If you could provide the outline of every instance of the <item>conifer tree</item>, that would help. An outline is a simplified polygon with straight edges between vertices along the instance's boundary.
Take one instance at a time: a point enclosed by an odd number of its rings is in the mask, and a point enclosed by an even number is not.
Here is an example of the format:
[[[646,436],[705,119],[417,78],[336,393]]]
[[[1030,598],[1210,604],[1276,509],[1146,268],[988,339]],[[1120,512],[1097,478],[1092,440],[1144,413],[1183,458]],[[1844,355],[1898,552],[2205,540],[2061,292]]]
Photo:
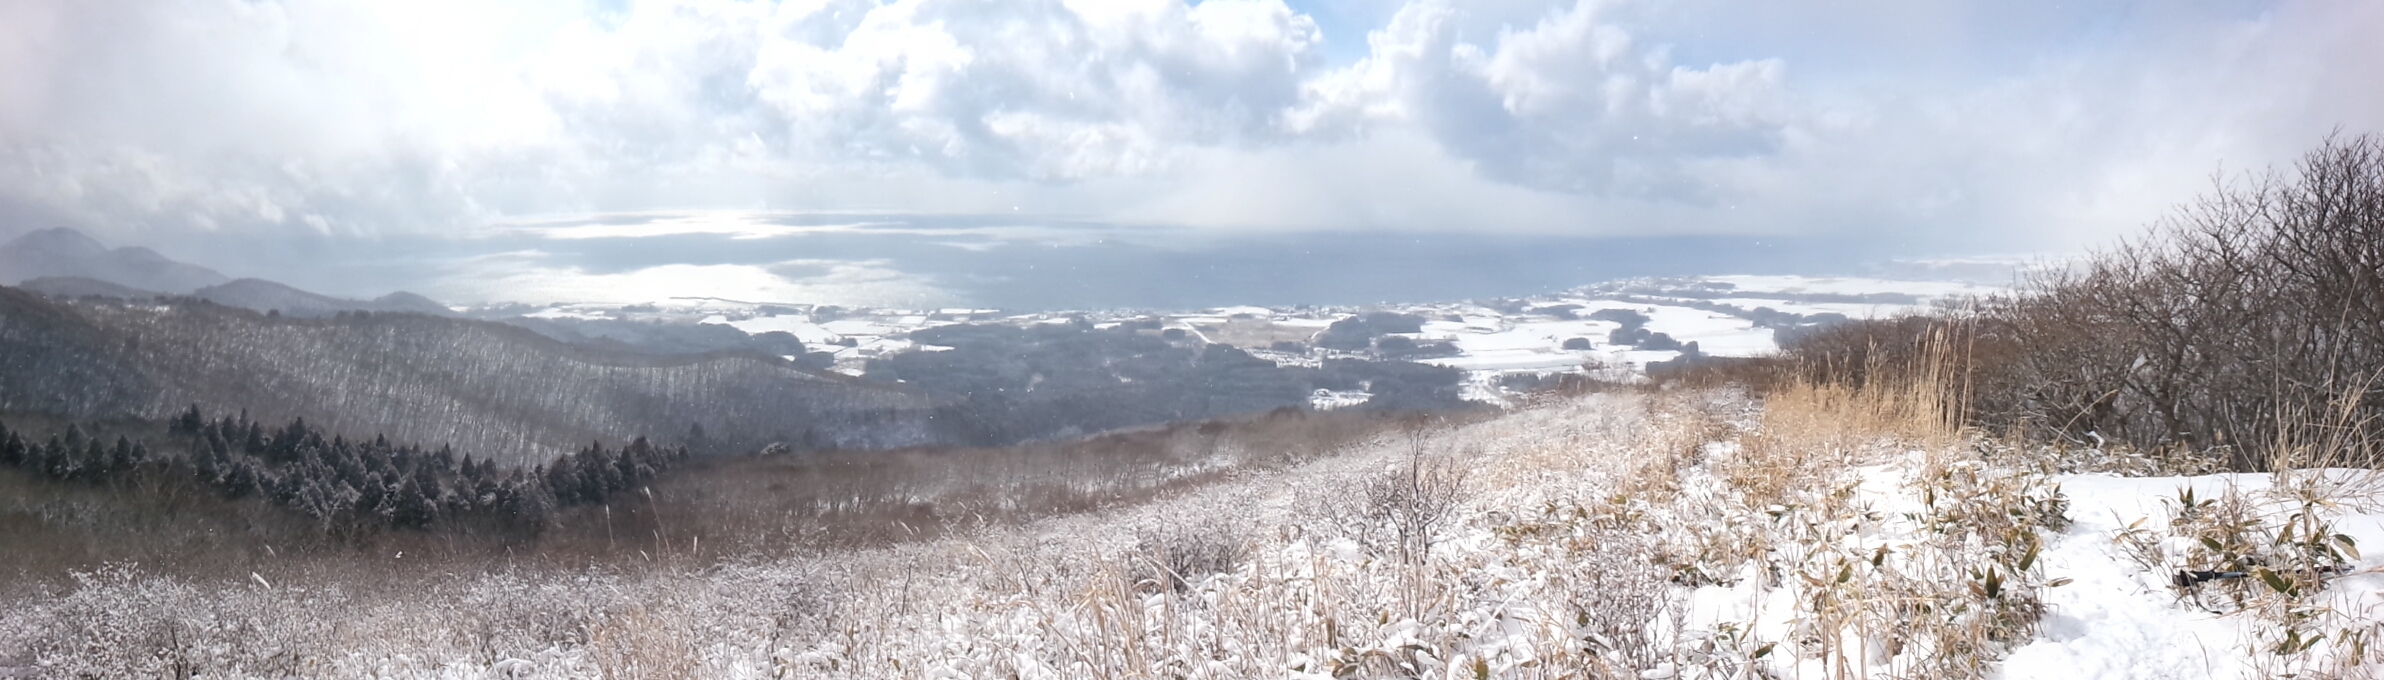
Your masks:
[[[192,404],[187,410],[176,416],[169,422],[169,433],[180,435],[196,435],[204,424],[199,408],[196,404]]]

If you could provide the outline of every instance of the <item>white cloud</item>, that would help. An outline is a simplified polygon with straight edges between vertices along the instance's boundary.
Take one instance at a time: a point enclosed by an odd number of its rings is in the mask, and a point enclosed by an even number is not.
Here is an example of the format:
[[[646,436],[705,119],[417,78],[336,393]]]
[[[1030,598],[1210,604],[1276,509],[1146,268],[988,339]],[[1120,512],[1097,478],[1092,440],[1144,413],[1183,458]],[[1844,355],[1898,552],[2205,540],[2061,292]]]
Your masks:
[[[1369,38],[1373,52],[1359,63],[1316,80],[1303,107],[1289,116],[1295,126],[1312,130],[1365,123],[1419,125],[1485,175],[1502,182],[1567,193],[1601,193],[1697,200],[1693,179],[1681,176],[1682,166],[1705,158],[1754,156],[1771,152],[1793,113],[1785,106],[1785,66],[1775,59],[1692,66],[1672,63],[1661,45],[1639,45],[1628,31],[1605,18],[1614,3],[1587,0],[1557,7],[1524,28],[1495,24],[1491,34],[1467,5],[1426,0],[1409,4]]]
[[[1241,143],[1275,137],[1274,113],[1296,97],[1318,36],[1314,25],[1273,0],[1219,0],[1188,7],[1176,1],[1007,3],[998,12],[974,3],[912,0],[867,9],[802,8],[774,16],[770,30],[780,34],[820,36],[815,24],[851,11],[863,15],[847,32],[820,40],[771,40],[760,46],[749,81],[756,95],[782,116],[791,145],[808,153],[870,163],[923,163],[956,175],[1051,180],[1146,174],[1166,169],[1182,147]]]
[[[2223,7],[2093,6],[2067,16],[1983,2],[1915,8],[1868,2],[1826,11],[1751,11],[1737,3],[1561,2],[1533,18],[1510,7],[1417,0],[1372,34],[1366,59],[1311,81],[1308,98],[1289,120],[1311,129],[1419,129],[1443,154],[1409,153],[1410,161],[1458,168],[1460,177],[1429,167],[1381,178],[1349,211],[1386,210],[1440,224],[1581,232],[1867,233],[1909,242],[2059,248],[2098,243],[2138,227],[2202,190],[2219,165],[2238,170],[2287,161],[2335,126],[2384,133],[2384,96],[2350,71],[2384,60],[2378,41],[2354,37],[2384,31],[2384,9],[2302,1],[2240,14]],[[1452,220],[1421,204],[1464,205],[1480,220]]]
[[[646,0],[603,11],[577,0],[376,2],[368,0],[21,0],[0,5],[0,214],[70,221],[127,243],[164,231],[385,233],[439,232],[551,213],[768,209],[1067,215],[1077,219],[1250,228],[1365,228],[1636,232],[1908,232],[1939,241],[2003,229],[2012,241],[2099,240],[2191,195],[2219,163],[2245,169],[2289,158],[2331,128],[2384,132],[2384,100],[2363,71],[2384,60],[2384,10],[2371,3],[2089,5],[2085,9],[1875,2],[1790,11],[1697,0],[1412,0],[1389,12],[1326,2],[1332,17],[1386,18],[1362,37],[1366,49],[1328,61],[1326,45],[1360,41],[1357,29],[1329,36],[1308,15],[1278,0],[1034,0],[994,3],[953,0]]]

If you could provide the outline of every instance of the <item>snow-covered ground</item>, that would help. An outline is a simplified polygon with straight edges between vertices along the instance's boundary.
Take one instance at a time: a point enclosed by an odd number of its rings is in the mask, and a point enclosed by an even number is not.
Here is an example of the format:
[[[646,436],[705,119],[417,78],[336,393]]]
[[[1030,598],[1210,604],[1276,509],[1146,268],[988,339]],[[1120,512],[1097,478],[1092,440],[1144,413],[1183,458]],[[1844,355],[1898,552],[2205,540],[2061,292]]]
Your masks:
[[[2042,586],[2006,598],[2032,598],[2044,613],[2025,636],[1995,645],[2009,654],[1990,667],[1995,678],[2264,678],[2316,672],[2315,677],[2377,677],[2384,661],[2371,650],[2384,617],[2384,578],[2376,558],[2356,559],[2342,572],[2322,576],[2323,591],[2280,618],[2259,611],[2261,601],[2282,607],[2282,599],[2251,580],[2212,581],[2181,589],[2172,583],[2198,545],[2190,535],[2169,532],[2181,489],[2192,488],[2204,499],[2239,493],[2260,509],[2253,517],[2273,530],[2287,522],[2293,509],[2269,492],[2273,476],[2258,474],[2123,478],[2100,474],[2045,476],[2067,504],[2067,526],[2041,535],[2042,553],[2031,572],[2001,571],[2006,584],[2030,583]],[[1749,571],[1727,585],[1708,585],[1686,593],[1682,641],[1710,640],[1729,630],[1747,656],[1764,645],[1794,645],[1818,623],[1842,624],[1834,644],[1802,644],[1807,654],[1776,653],[1738,660],[1779,677],[1827,677],[1847,665],[1856,677],[1904,677],[1932,666],[1920,656],[1941,639],[1908,630],[1950,627],[1956,640],[1993,608],[1929,608],[1909,613],[1879,612],[1880,603],[1920,594],[1955,592],[1983,583],[1976,574],[2015,566],[1990,554],[1970,554],[1952,570],[1934,569],[1930,558],[1944,558],[1943,535],[1928,527],[1924,454],[1916,452],[1906,460],[1860,469],[1849,506],[1871,513],[1866,517],[1835,516],[1833,540],[1774,553],[1766,569],[1788,568],[1789,578],[1766,579]],[[2322,519],[2337,533],[2362,546],[2384,541],[2384,514],[2370,503],[2365,510],[2337,506]],[[2169,560],[2151,565],[2136,560],[2120,536],[2132,528],[2166,545]],[[2286,630],[2331,640],[2289,655],[2274,652]],[[2232,604],[2229,587],[2249,587],[2248,605]],[[1679,677],[1724,677],[1711,666]],[[1935,576],[1926,586],[1900,580],[1916,576]],[[1854,611],[1814,610],[1822,602]],[[2371,492],[2336,498],[2376,500]],[[1982,470],[1991,475],[2023,476],[2008,470]],[[1671,676],[1670,668],[1640,677]],[[1886,560],[1866,565],[1869,555]]]
[[[2045,594],[2049,609],[2039,637],[2016,649],[2004,664],[2005,678],[2097,678],[2278,677],[2298,670],[2310,677],[2384,677],[2384,665],[2371,665],[2338,675],[2329,672],[2353,644],[2375,648],[2384,629],[2384,554],[2355,558],[2344,573],[2324,576],[2324,590],[2288,617],[2299,618],[2305,632],[2326,636],[2312,651],[2293,654],[2273,653],[2284,625],[2259,611],[2234,607],[2223,586],[2240,583],[2262,597],[2274,597],[2253,580],[2207,582],[2188,592],[2172,587],[2173,570],[2151,571],[2128,559],[2121,536],[2132,528],[2158,540],[2171,556],[2195,550],[2192,541],[2171,531],[2182,490],[2191,489],[2201,499],[2243,498],[2269,527],[2281,526],[2298,508],[2270,474],[2237,474],[2188,477],[2116,477],[2108,475],[2069,475],[2056,478],[2070,499],[2071,528],[2047,542],[2045,573],[2073,580]],[[2373,471],[2327,470],[2335,489],[2320,517],[2358,550],[2384,546],[2384,512]]]
[[[2384,546],[2373,481],[2350,473],[2141,477],[2044,472],[2047,458],[1953,443],[1918,445],[1840,429],[1809,430],[1732,393],[1606,394],[1549,402],[1413,439],[1395,435],[1293,468],[1238,476],[1146,504],[903,545],[822,556],[760,555],[704,568],[548,568],[405,575],[393,585],[298,569],[212,583],[181,582],[118,566],[89,575],[76,588],[0,610],[0,662],[41,675],[155,675],[181,666],[212,676],[527,678],[670,675],[722,678],[1013,678],[1150,677],[1223,678],[1855,677],[2162,678],[2374,677],[2384,662],[2374,644],[2384,603],[2383,556],[2351,554],[2343,568],[2312,575],[2304,595],[2286,596],[2244,578],[2175,589],[2169,579],[2205,555],[2201,530],[2232,525],[2269,552],[2299,510],[2336,545]],[[1460,479],[1460,484],[1398,497],[1383,480]],[[1422,517],[1384,498],[1446,498],[1454,504]]]

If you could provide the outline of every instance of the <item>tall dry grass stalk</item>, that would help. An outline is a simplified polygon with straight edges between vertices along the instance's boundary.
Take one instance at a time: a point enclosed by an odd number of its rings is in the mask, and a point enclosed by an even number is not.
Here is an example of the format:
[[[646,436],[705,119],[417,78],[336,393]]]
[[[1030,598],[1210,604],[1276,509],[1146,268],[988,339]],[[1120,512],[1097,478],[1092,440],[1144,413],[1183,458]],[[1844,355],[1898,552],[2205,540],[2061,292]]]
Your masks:
[[[2364,397],[2384,375],[2379,372],[2342,388],[2328,410],[2312,413],[2308,409],[2288,406],[2280,409],[2276,415],[2275,435],[2267,448],[2266,468],[2280,476],[2280,482],[2302,471],[2335,470],[2340,472],[2321,476],[2354,485],[2339,489],[2344,496],[2371,496],[2384,489],[2379,483],[2378,466],[2384,466],[2384,441],[2378,441],[2374,435],[2378,417],[2364,408]]]
[[[1941,326],[1932,329],[1909,359],[1891,359],[1891,353],[1876,351],[1861,352],[1863,366],[1828,365],[1835,357],[1812,359],[1822,365],[1799,367],[1765,391],[1759,424],[1737,439],[1741,447],[1737,468],[1726,472],[1732,482],[1760,496],[1779,496],[1788,488],[1808,488],[1817,483],[1816,476],[1833,474],[1854,466],[1881,462],[1881,457],[1916,450],[1936,455],[1967,449],[1964,418],[1967,395],[1966,354],[1957,329]]]
[[[1986,677],[2001,654],[2033,634],[2048,580],[2034,559],[2046,535],[2064,527],[2066,501],[2046,473],[1986,464],[1979,436],[1965,427],[1968,351],[1964,329],[1940,325],[1897,352],[1874,347],[1831,356],[1808,357],[1764,386],[1760,410],[1739,421],[1724,422],[1699,443],[1645,464],[1621,488],[1623,525],[1653,536],[1657,562],[1675,571],[1671,581],[1746,597],[1754,620],[1701,620],[1661,641],[1674,649],[1675,665],[1693,666],[1708,678],[1820,673],[1825,677]],[[1780,595],[1796,602],[1792,612],[1775,609]]]

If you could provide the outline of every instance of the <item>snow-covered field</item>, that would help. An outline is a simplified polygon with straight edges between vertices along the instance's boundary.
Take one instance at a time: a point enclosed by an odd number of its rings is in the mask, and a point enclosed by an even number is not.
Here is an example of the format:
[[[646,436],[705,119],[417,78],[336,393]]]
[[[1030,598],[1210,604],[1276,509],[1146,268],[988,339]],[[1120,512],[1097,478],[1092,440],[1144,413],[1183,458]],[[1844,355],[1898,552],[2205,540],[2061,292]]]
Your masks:
[[[2341,551],[2342,569],[2280,575],[2294,593],[2247,578],[2172,588],[2175,571],[2218,567],[2211,543],[2261,554],[2277,573],[2292,566],[2279,545],[2384,546],[2372,480],[2351,474],[2144,476],[2056,472],[2062,466],[2154,471],[2150,461],[2115,455],[2096,460],[1855,429],[1844,413],[1756,403],[1725,391],[1567,398],[1416,438],[1396,435],[1291,469],[1245,475],[1139,506],[872,550],[824,555],[756,555],[719,564],[445,572],[398,569],[371,575],[301,568],[188,583],[122,567],[99,570],[71,589],[0,607],[0,667],[35,676],[576,677],[1275,678],[2220,677],[2374,677],[2384,584],[2379,557]]]
[[[840,308],[824,315],[813,309],[734,304],[717,300],[693,300],[657,316],[732,326],[748,333],[788,332],[816,351],[834,353],[838,370],[858,375],[868,359],[922,348],[902,339],[907,332],[955,323],[1047,323],[1082,317],[1099,325],[1153,317],[1206,341],[1265,351],[1279,341],[1306,342],[1336,321],[1367,311],[1392,311],[1426,318],[1422,332],[1406,336],[1420,342],[1446,341],[1459,350],[1455,355],[1417,360],[1469,371],[1469,394],[1483,401],[1506,403],[1497,379],[1507,375],[1581,373],[1590,365],[1634,375],[1648,364],[1680,358],[1682,350],[1641,348],[1612,342],[1619,322],[1588,318],[1601,310],[1625,310],[1647,316],[1646,329],[1698,347],[1703,355],[1723,357],[1757,356],[1776,351],[1775,329],[1833,315],[1846,318],[1875,318],[1924,310],[1938,301],[1994,293],[1996,288],[1958,282],[1780,276],[1713,276],[1616,281],[1522,299],[1476,302],[1386,304],[1367,308],[1274,308],[1246,306],[1172,312],[1121,311],[1015,314],[976,309],[925,310]],[[606,319],[603,309],[557,307],[537,314]],[[1313,362],[1315,356],[1277,356],[1278,360]]]

